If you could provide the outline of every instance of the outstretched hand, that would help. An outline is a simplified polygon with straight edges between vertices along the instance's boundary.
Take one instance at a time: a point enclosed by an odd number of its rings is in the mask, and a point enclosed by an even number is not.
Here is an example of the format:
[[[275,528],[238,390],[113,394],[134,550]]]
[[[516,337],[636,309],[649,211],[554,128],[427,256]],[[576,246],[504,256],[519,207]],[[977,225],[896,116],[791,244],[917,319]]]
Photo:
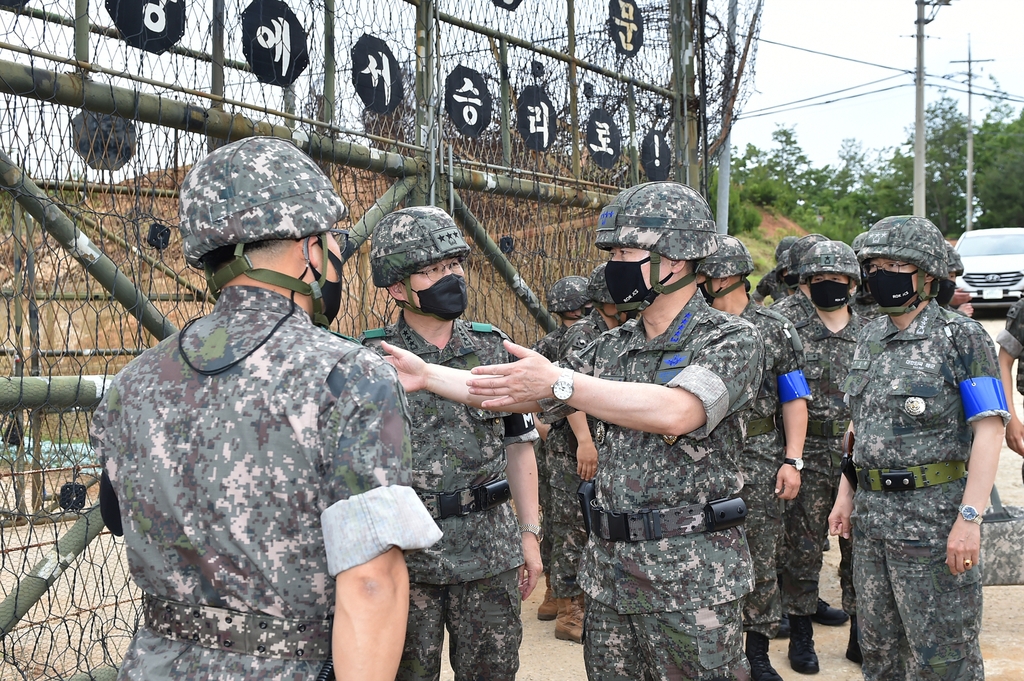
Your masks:
[[[483,403],[484,408],[497,410],[502,407],[522,403],[534,402],[541,399],[553,397],[552,386],[558,379],[562,370],[538,353],[507,340],[504,343],[506,350],[519,360],[512,363],[481,366],[472,369],[473,378],[466,381],[470,394],[488,397]]]
[[[427,364],[418,356],[413,353],[383,341],[380,346],[389,354],[383,358],[398,371],[399,379],[403,387],[407,393],[415,392],[426,388],[426,380]]]

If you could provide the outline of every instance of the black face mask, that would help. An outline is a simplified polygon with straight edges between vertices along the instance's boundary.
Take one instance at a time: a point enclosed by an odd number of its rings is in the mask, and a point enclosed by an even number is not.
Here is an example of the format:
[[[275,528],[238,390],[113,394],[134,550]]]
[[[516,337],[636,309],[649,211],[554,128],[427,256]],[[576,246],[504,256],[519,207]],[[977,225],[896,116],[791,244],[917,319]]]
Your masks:
[[[799,283],[799,275],[794,273],[787,273],[783,278],[784,283],[790,288],[796,288]]]
[[[827,280],[809,284],[810,296],[813,303],[816,307],[824,311],[835,311],[847,305],[849,298],[849,285],[841,282]]]
[[[706,286],[707,282],[703,281],[698,283],[697,286],[700,293],[704,299],[707,304],[711,305],[714,300],[714,296],[708,291]]]
[[[443,277],[427,289],[415,292],[419,295],[419,310],[425,313],[446,321],[454,320],[462,315],[468,304],[468,296],[466,284],[464,277],[454,274],[450,274]]]
[[[342,299],[342,288],[341,275],[343,264],[340,258],[332,252],[327,251],[329,260],[339,278],[336,282],[327,279],[321,287],[322,299],[322,314],[326,317],[328,324],[333,323],[339,312]],[[318,282],[322,277],[321,273],[310,264],[309,268]]]
[[[867,277],[867,284],[872,295],[884,312],[886,307],[892,309],[902,308],[909,303],[916,293],[913,283],[913,273],[890,273],[880,269]]]
[[[642,271],[642,265],[652,260],[649,256],[643,260],[636,262],[608,261],[605,272],[606,281],[610,295],[621,312],[634,310],[643,304],[652,302],[659,294],[648,286]],[[663,285],[672,277],[671,270],[659,283]]]
[[[936,296],[936,300],[940,305],[945,306],[949,304],[956,291],[956,283],[952,280],[946,279],[939,282],[938,292]]]

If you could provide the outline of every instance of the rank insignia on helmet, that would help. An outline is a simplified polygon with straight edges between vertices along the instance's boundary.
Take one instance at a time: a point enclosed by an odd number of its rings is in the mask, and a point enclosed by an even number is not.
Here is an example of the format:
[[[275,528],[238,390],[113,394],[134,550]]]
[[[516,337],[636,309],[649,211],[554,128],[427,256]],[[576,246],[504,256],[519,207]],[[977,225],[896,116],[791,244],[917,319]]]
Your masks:
[[[907,413],[913,416],[918,416],[924,413],[926,407],[925,402],[921,397],[907,397],[904,408]]]

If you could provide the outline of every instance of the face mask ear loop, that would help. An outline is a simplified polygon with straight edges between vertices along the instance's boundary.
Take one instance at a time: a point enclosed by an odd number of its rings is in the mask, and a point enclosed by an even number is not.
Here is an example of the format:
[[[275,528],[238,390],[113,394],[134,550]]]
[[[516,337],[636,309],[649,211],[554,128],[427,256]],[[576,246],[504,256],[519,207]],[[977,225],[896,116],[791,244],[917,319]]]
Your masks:
[[[920,275],[916,289],[918,297],[921,301],[927,301],[933,299],[938,295],[939,287],[938,288],[939,279],[933,279],[932,284],[929,288],[928,292],[924,291],[927,284],[925,280],[925,272],[919,268],[917,272]]]
[[[309,283],[312,306],[312,318],[315,325],[323,328],[327,328],[331,325],[323,313],[324,309],[322,291],[322,287],[327,281],[327,272],[328,252],[327,233],[323,232],[319,236],[324,262],[322,271],[314,281]],[[307,238],[303,242],[303,252],[306,262],[306,270],[312,271],[316,275],[316,271],[311,264]]]
[[[406,301],[400,301],[396,300],[397,305],[404,310],[408,310],[420,314],[426,314],[413,303],[413,291],[411,288],[411,277],[407,276],[403,281],[407,299]]]

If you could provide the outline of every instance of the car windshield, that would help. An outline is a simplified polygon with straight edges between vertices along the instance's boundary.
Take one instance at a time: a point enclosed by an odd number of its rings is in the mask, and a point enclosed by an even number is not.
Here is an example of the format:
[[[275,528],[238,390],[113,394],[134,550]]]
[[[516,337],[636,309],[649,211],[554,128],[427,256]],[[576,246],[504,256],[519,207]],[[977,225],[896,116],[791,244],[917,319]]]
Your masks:
[[[957,249],[961,256],[972,256],[1018,254],[1024,254],[1024,234],[1004,234],[1002,235],[980,235],[962,239]]]

